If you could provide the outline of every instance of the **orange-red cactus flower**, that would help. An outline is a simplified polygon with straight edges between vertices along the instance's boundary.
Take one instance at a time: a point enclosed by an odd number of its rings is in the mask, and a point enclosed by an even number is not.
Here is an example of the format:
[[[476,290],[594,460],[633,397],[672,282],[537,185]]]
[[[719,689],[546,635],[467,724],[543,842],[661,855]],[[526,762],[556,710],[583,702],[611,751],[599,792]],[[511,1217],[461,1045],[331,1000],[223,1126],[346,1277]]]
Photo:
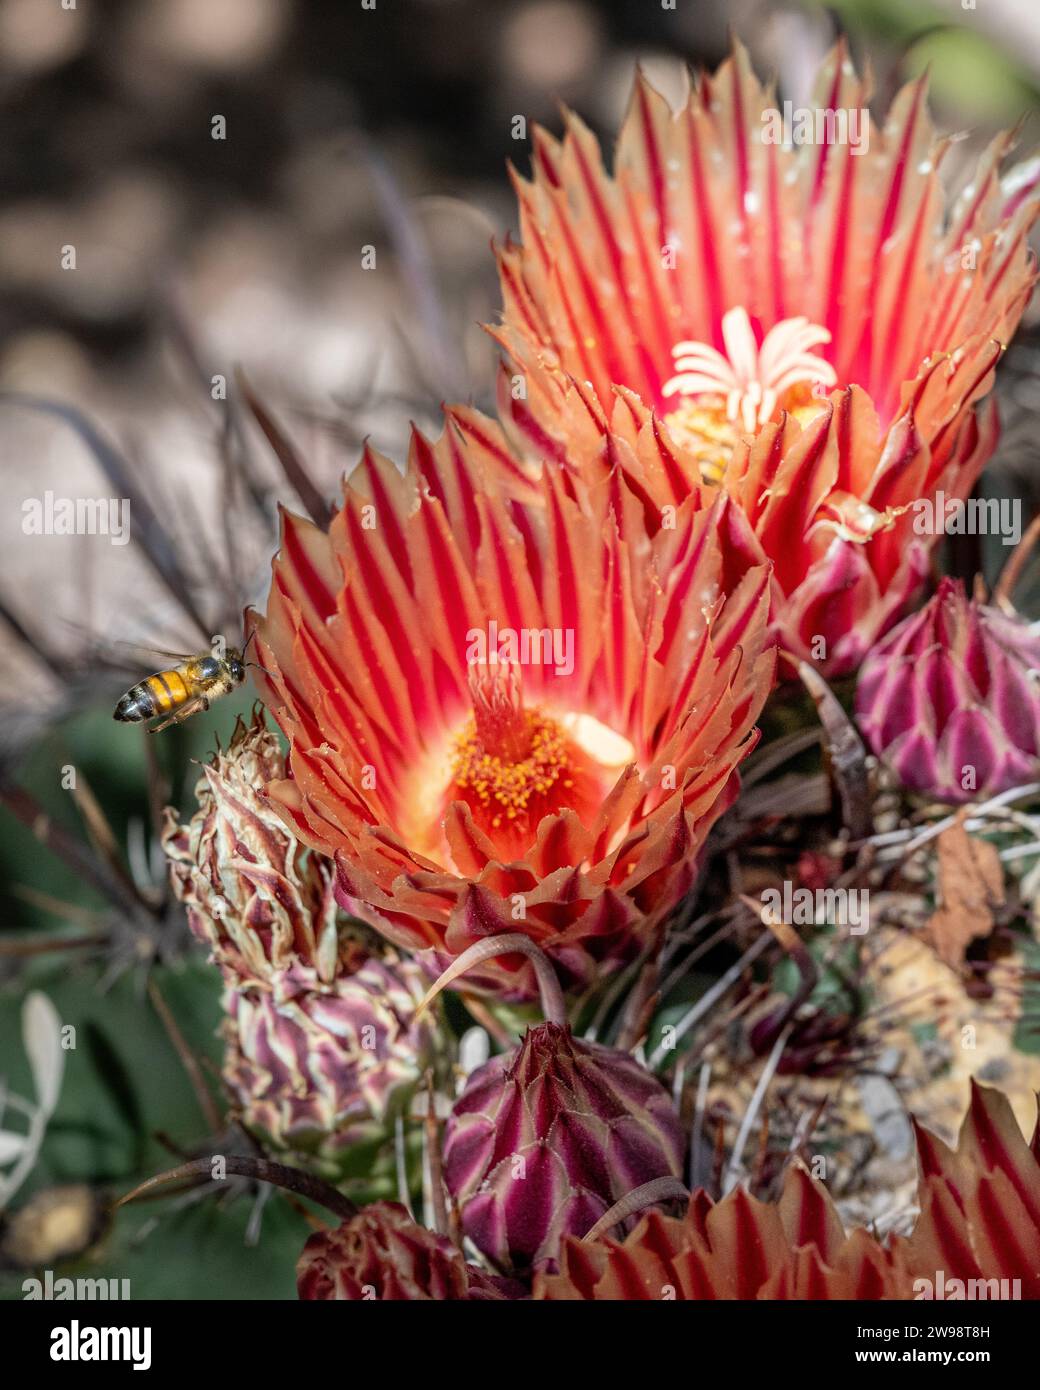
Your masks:
[[[910,1272],[901,1251],[887,1249],[861,1228],[847,1236],[826,1189],[802,1168],[788,1169],[779,1202],[761,1202],[740,1186],[716,1204],[701,1189],[694,1193],[681,1220],[651,1210],[623,1242],[606,1237],[585,1242],[567,1236],[562,1247],[559,1272],[537,1275],[533,1297],[552,1300],[637,1300],[868,1299],[912,1297]]]
[[[801,1168],[789,1168],[778,1202],[761,1202],[738,1187],[716,1204],[701,1190],[694,1193],[682,1220],[651,1211],[622,1242],[603,1236],[591,1241],[565,1237],[558,1272],[537,1275],[533,1296],[548,1299],[1018,1299],[1040,1299],[1040,1123],[1030,1145],[1019,1130],[1006,1096],[973,1083],[971,1104],[954,1151],[917,1125],[919,1214],[910,1235],[883,1243],[861,1228],[846,1234],[825,1187]]]
[[[563,141],[536,130],[531,181],[517,177],[522,245],[509,242],[498,252],[505,314],[496,334],[519,371],[504,380],[503,416],[525,447],[544,458],[573,426],[574,398],[601,429],[611,420],[619,385],[664,421],[675,445],[673,468],[655,478],[647,499],[660,509],[703,481],[719,483],[740,501],[776,571],[782,644],[834,675],[849,670],[900,612],[920,582],[935,538],[915,500],[965,499],[995,446],[998,428],[989,393],[995,365],[1018,323],[1036,278],[1026,239],[1037,210],[1040,160],[1000,177],[1013,137],[995,138],[970,182],[947,200],[939,176],[950,141],[937,141],[927,111],[924,78],[901,90],[883,127],[869,122],[869,82],[857,76],[840,45],[822,67],[812,108],[780,113],[773,92],[759,84],[740,45],[716,74],[703,76],[676,111],[640,76],[619,139],[612,175],[604,169],[598,143],[578,118],[569,114]]]
[[[667,914],[689,888],[707,831],[728,802],[734,770],[755,742],[754,722],[772,683],[774,652],[766,643],[768,567],[754,564],[745,519],[721,493],[708,505],[692,495],[652,540],[633,520],[620,535],[616,515],[638,505],[627,489],[591,488],[553,468],[526,473],[511,457],[499,427],[472,411],[455,409],[436,445],[415,434],[406,474],[368,449],[327,532],[286,515],[266,615],[257,621],[261,689],[290,746],[290,777],[268,787],[302,840],[337,860],[340,904],[438,969],[481,936],[523,931],[549,954],[566,987],[581,988],[653,944]],[[530,963],[512,955],[466,980],[520,1001],[536,994]],[[650,467],[657,447],[652,436],[634,434],[611,445],[622,463]]]

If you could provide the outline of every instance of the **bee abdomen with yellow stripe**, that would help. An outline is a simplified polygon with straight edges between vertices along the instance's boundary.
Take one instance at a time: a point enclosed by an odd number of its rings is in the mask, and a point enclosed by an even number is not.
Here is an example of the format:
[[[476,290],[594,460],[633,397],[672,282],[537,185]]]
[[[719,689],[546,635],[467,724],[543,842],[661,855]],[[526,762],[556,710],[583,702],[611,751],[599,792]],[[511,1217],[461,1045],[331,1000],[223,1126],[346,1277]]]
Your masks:
[[[208,709],[212,701],[226,695],[244,682],[246,674],[242,651],[230,647],[225,657],[220,658],[207,654],[186,658],[180,667],[156,672],[134,686],[121,697],[114,711],[114,719],[124,722],[141,722],[155,718],[159,720],[148,732],[156,732],[183,721],[201,709]]]
[[[120,699],[114,712],[114,719],[125,722],[139,722],[181,707],[190,697],[191,692],[181,675],[174,669],[153,674],[127,691]]]

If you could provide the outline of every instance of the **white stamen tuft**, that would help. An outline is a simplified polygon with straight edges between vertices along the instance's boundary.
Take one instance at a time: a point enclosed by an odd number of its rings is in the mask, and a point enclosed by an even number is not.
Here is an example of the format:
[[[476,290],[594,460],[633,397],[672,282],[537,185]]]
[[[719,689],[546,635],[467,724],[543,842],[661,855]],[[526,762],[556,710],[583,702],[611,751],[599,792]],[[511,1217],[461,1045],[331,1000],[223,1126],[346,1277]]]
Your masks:
[[[782,394],[794,386],[810,381],[830,387],[838,381],[832,365],[809,350],[831,340],[829,331],[801,316],[781,321],[768,332],[759,348],[746,309],[739,306],[728,311],[722,320],[722,333],[727,355],[700,341],[681,341],[671,349],[678,373],[663,386],[663,396],[719,395],[725,398],[727,417],[750,433],[770,419]]]

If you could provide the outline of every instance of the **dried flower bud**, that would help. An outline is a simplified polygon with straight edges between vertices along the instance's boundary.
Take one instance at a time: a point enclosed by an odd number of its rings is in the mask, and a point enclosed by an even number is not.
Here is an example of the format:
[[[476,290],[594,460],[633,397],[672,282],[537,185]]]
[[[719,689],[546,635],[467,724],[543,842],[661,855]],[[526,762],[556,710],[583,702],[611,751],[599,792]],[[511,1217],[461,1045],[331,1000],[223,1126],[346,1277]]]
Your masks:
[[[388,1121],[405,1103],[419,1077],[429,1044],[429,1030],[411,1022],[422,991],[420,971],[409,962],[371,958],[354,973],[325,986],[303,967],[286,972],[272,991],[261,985],[243,985],[226,992],[224,1080],[245,1126],[258,1135],[270,1151],[289,1153],[332,1178],[364,1170],[372,1156],[368,1146],[385,1140]]]
[[[332,864],[302,845],[267,801],[267,782],[285,777],[285,763],[278,737],[258,714],[250,725],[238,722],[227,750],[219,750],[205,768],[195,791],[199,809],[187,824],[179,823],[175,810],[167,807],[163,838],[175,894],[185,905],[193,934],[209,947],[222,970],[244,977],[267,978],[300,961],[311,965],[321,980],[328,982],[336,975],[340,948]]]

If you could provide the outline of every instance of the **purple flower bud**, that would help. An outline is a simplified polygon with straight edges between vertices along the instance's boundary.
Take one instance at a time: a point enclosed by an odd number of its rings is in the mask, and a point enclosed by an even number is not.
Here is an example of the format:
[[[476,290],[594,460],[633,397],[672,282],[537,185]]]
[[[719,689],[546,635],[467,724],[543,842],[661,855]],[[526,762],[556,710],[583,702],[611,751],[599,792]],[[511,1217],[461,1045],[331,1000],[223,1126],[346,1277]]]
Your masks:
[[[522,1272],[554,1262],[564,1235],[583,1236],[614,1204],[648,1181],[681,1175],[685,1143],[678,1116],[662,1084],[629,1054],[574,1038],[568,1027],[550,1021],[529,1030],[517,1050],[494,1058],[472,1074],[445,1127],[444,1180],[460,1208],[465,1235],[501,1270]]]
[[[931,601],[919,612],[902,622],[878,644],[863,665],[855,698],[858,722],[873,751],[891,767],[907,788],[946,802],[960,803],[992,795],[1034,779],[1040,771],[1040,687],[1035,674],[1040,667],[1040,637],[1018,617],[968,598],[960,581],[945,578]]]

